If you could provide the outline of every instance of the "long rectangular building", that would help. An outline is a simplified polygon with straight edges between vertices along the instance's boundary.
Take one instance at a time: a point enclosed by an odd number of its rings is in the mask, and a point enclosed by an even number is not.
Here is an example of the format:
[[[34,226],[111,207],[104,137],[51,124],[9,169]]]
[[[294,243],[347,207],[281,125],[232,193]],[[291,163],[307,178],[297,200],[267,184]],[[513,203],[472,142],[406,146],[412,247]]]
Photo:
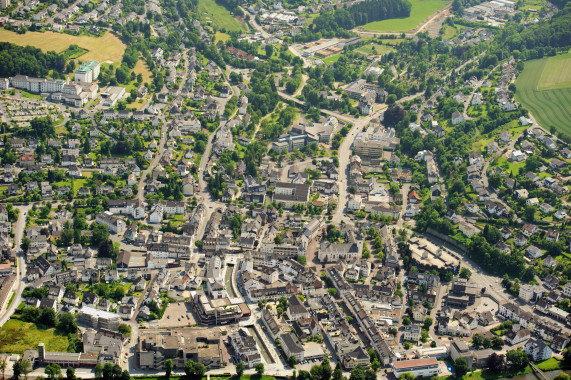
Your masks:
[[[417,377],[431,377],[437,375],[441,373],[440,365],[437,359],[433,357],[428,358],[416,359],[409,360],[397,361],[392,363],[391,365],[394,371],[394,375],[398,378],[402,374],[406,373],[410,373]]]

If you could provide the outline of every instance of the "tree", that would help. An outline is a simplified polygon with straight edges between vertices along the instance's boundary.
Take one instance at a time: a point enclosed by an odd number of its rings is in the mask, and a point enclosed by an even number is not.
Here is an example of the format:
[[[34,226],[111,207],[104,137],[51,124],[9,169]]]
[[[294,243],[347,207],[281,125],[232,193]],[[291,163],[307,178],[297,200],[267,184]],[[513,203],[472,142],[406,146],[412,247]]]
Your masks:
[[[242,376],[245,370],[245,364],[241,361],[236,364],[236,373],[239,379]]]
[[[121,367],[117,364],[115,364],[112,369],[112,378],[115,379],[119,379],[122,373],[122,371]]]
[[[342,369],[340,368],[336,368],[333,373],[333,380],[342,380],[344,378]]]
[[[13,365],[13,377],[17,380],[19,380],[19,376],[21,375],[21,362],[19,361],[15,361]]]
[[[54,327],[56,324],[56,315],[54,310],[50,308],[45,308],[43,309],[42,309],[40,314],[39,321],[38,322],[43,324],[48,327]]]
[[[384,123],[388,126],[393,127],[402,120],[404,119],[405,115],[405,113],[401,105],[395,104],[391,104],[387,109],[384,114]]]
[[[529,358],[526,352],[525,352],[521,350],[511,350],[506,353],[506,358],[512,368],[517,369],[522,369],[526,367],[529,363]]]
[[[324,358],[321,364],[321,380],[328,380],[331,378],[333,369],[332,368],[330,364],[330,362],[328,358]]]
[[[131,326],[127,324],[120,324],[118,330],[118,332],[126,336],[130,336],[131,334]]]
[[[415,377],[412,373],[408,372],[406,373],[404,373],[399,376],[399,380],[414,380],[415,378]]]
[[[130,374],[128,370],[124,370],[121,375],[120,380],[131,380],[131,378]]]
[[[100,379],[102,377],[103,371],[103,365],[102,363],[98,361],[96,365],[94,370],[96,379]]]
[[[428,330],[430,327],[431,325],[432,327],[433,322],[432,318],[428,317],[424,320],[424,329]]]
[[[554,376],[554,380],[567,380],[571,379],[571,376],[563,372],[562,372],[555,377]]]
[[[195,364],[192,360],[188,360],[185,364],[185,374],[189,377],[193,375],[194,373],[194,368]]]
[[[352,369],[351,372],[349,380],[365,380],[365,372],[362,366],[360,365],[358,365],[358,366]]]
[[[480,334],[474,334],[472,338],[472,343],[475,348],[479,348],[483,343],[483,336]]]
[[[292,367],[294,367],[297,362],[297,358],[293,355],[292,355],[287,359],[287,363]]]
[[[25,237],[23,237],[21,241],[21,243],[20,248],[25,252],[27,252],[30,246],[31,242],[31,241],[29,238]]]
[[[2,374],[2,380],[4,380],[4,374],[7,367],[7,361],[6,357],[5,357],[0,360],[0,371]]]
[[[492,341],[491,339],[486,337],[486,338],[483,339],[483,343],[482,343],[484,348],[488,348],[492,347]]]
[[[50,116],[47,116],[39,118],[35,118],[30,122],[30,126],[35,137],[42,139],[55,136],[55,129],[53,121]]]
[[[270,44],[266,44],[265,49],[266,56],[268,59],[272,56],[273,52],[273,46]]]
[[[106,363],[103,367],[103,379],[106,380],[111,380],[113,377],[113,365],[110,363]]]
[[[524,217],[526,221],[530,222],[534,222],[535,218],[536,208],[532,205],[526,205],[524,211]]]
[[[265,371],[265,368],[263,363],[257,363],[255,367],[256,373],[260,376],[262,376]]]
[[[465,358],[460,357],[455,360],[455,361],[454,365],[456,377],[459,378],[463,376],[467,373],[468,369],[467,362]]]
[[[202,363],[195,363],[194,366],[194,373],[196,377],[202,378],[202,377],[206,372],[206,366]]]
[[[500,337],[498,336],[494,336],[492,340],[492,345],[495,349],[499,349],[503,347],[505,343],[504,344],[504,340]]]
[[[57,364],[51,364],[47,366],[46,367],[44,371],[47,376],[52,380],[61,378],[61,367]]]
[[[411,322],[410,318],[406,317],[404,317],[402,323],[402,324],[406,326],[411,324]]]
[[[172,359],[167,359],[165,363],[165,371],[166,371],[165,375],[167,379],[169,379],[172,373],[173,368],[173,364]]]
[[[68,367],[66,371],[66,376],[67,380],[75,380],[75,369],[72,367]]]
[[[437,345],[436,341],[432,340],[434,341],[431,341],[430,346],[433,348],[435,348]]]
[[[500,371],[504,369],[504,357],[503,355],[499,355],[494,352],[495,353],[492,353],[488,359],[488,368],[491,370],[496,371]]]
[[[27,376],[32,370],[32,366],[30,361],[26,359],[20,361],[20,373],[24,375],[25,379],[27,380]]]
[[[460,277],[464,279],[469,279],[471,277],[472,273],[470,270],[470,269],[463,267],[460,271]]]
[[[70,313],[69,312],[65,312],[59,317],[59,321],[57,326],[59,330],[67,334],[75,334],[77,331],[77,324],[76,324],[74,316]]]

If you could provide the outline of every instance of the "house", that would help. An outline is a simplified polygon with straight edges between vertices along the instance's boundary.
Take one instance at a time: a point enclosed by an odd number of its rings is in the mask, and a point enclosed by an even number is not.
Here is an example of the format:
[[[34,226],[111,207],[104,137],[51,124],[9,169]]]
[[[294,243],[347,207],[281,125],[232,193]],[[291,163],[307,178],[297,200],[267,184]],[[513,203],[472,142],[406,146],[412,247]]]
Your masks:
[[[295,321],[301,319],[308,318],[310,317],[310,313],[297,296],[293,295],[288,299],[289,305],[286,313],[287,313],[290,321]]]
[[[534,362],[540,362],[551,358],[552,354],[552,350],[543,340],[539,339],[530,339],[525,345],[524,349],[527,354],[531,357]]]
[[[517,150],[513,149],[510,155],[510,160],[514,162],[521,162],[525,160],[526,159],[526,155],[520,150]]]
[[[451,118],[451,121],[453,125],[456,125],[461,123],[464,122],[464,119],[462,115],[459,111],[454,111]]]
[[[543,259],[543,266],[547,267],[548,268],[553,268],[555,267],[557,263],[555,259],[551,256],[547,256],[547,257]]]
[[[530,258],[535,259],[541,256],[542,254],[542,250],[537,247],[533,245],[531,245],[526,249],[526,253]]]
[[[403,337],[404,341],[416,342],[414,343],[418,342],[421,336],[421,330],[420,326],[416,325],[406,325],[408,326],[404,326]]]
[[[559,171],[563,170],[567,165],[566,163],[556,158],[555,158],[551,160],[549,164],[551,169],[558,172]]]

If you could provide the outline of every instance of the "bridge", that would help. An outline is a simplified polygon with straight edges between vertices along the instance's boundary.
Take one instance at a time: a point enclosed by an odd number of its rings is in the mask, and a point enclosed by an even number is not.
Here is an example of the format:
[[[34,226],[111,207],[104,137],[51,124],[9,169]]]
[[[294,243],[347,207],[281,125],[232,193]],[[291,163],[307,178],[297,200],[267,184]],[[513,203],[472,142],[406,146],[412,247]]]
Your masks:
[[[530,365],[534,373],[538,379],[543,380],[549,380],[549,379],[545,374],[545,373],[538,368],[534,363],[530,362]]]

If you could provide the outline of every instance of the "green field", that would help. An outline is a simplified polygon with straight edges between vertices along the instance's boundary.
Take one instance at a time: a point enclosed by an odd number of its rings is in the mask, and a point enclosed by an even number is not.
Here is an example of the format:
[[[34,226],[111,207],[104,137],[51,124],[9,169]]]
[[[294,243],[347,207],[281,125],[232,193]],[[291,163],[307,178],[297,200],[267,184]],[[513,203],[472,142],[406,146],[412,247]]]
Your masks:
[[[363,25],[362,29],[366,30],[384,32],[405,32],[415,28],[419,24],[435,12],[445,7],[445,6],[451,2],[447,0],[411,0],[412,7],[411,12],[409,17],[400,19],[392,19],[373,22]]]
[[[541,126],[548,129],[553,127],[571,136],[571,110],[571,75],[569,71],[571,64],[571,53],[563,55],[526,62],[524,71],[516,78],[516,99],[531,112]]]
[[[36,325],[15,319],[9,319],[0,330],[0,352],[11,353],[17,353],[22,354],[27,348],[36,348],[39,343],[45,343],[47,351],[62,352],[67,352],[68,340],[65,335],[55,332],[55,329],[39,329]]]
[[[199,13],[203,21],[208,24],[209,22],[218,29],[224,28],[228,31],[244,31],[246,26],[233,17],[231,13],[227,9],[222,6],[217,4],[214,0],[199,0],[198,3]]]
[[[357,51],[367,55],[383,55],[389,53],[394,50],[392,46],[377,44],[379,43],[368,43],[355,50]]]

